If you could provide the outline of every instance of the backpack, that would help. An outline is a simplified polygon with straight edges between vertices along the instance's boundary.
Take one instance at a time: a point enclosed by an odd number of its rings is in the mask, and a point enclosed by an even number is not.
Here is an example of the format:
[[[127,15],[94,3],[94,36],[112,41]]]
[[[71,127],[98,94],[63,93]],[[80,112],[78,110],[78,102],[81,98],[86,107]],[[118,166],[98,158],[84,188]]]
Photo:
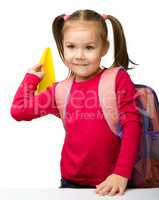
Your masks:
[[[137,108],[141,114],[142,118],[143,128],[143,132],[141,138],[140,145],[132,175],[132,183],[138,188],[144,188],[159,187],[159,105],[157,97],[153,89],[147,86],[137,84],[135,85],[137,93],[136,104]],[[108,68],[104,71],[101,76],[98,87],[98,92],[100,104],[103,112],[104,117],[113,133],[122,139],[122,129],[120,128],[119,117],[116,98],[115,87],[115,80],[120,69],[125,69],[121,66]],[[66,108],[71,88],[74,78],[75,77],[71,76],[62,81],[58,83],[55,88],[55,100],[65,129]]]

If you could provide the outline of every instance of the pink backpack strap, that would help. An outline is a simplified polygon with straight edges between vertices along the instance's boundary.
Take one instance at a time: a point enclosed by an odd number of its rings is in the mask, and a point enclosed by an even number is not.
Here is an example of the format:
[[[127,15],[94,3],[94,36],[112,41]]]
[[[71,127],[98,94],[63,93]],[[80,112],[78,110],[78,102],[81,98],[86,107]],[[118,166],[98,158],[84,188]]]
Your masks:
[[[55,88],[55,100],[57,107],[59,111],[60,116],[63,122],[64,127],[65,129],[65,122],[66,112],[66,108],[70,92],[71,88],[74,78],[74,76],[71,76],[62,81],[58,83],[57,84]]]
[[[99,98],[100,103],[103,113],[104,117],[113,133],[116,135],[120,136],[119,133],[119,115],[117,106],[117,102],[115,88],[116,79],[118,72],[124,67],[111,67],[113,68],[109,68],[104,71],[101,76],[98,88]]]

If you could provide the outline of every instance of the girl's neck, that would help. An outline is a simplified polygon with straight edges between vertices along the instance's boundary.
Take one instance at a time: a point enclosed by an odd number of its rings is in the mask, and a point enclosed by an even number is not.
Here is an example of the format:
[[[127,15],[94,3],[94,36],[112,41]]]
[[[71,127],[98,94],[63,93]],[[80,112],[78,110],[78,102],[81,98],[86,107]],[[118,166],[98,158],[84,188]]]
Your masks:
[[[80,79],[75,76],[77,75],[73,76],[75,77],[75,80],[74,78],[75,82],[78,82],[76,83],[81,82],[91,79],[102,71],[103,71],[103,69],[99,67],[96,72],[89,76],[88,78],[84,79],[80,80],[82,79],[78,80]]]

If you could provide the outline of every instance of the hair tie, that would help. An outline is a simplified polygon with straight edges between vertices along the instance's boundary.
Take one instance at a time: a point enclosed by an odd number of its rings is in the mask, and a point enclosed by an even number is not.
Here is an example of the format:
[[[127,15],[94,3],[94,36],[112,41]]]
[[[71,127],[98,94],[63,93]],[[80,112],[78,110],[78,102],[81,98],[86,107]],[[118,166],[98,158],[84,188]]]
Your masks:
[[[102,14],[101,17],[105,20],[109,17],[105,14]]]
[[[64,15],[63,17],[64,21],[69,20],[67,19],[71,16],[69,15]]]

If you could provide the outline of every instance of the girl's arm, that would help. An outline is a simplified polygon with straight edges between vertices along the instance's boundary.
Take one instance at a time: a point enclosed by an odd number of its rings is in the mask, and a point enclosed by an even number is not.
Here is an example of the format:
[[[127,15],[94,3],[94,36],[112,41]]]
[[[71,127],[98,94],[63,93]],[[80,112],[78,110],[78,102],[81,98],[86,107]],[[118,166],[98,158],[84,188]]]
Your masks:
[[[121,146],[118,158],[116,164],[115,168],[112,174],[106,178],[103,182],[96,186],[97,187],[96,192],[97,194],[106,195],[114,195],[117,193],[121,194],[120,195],[124,194],[128,181],[128,179],[131,179],[132,172],[137,154],[140,142],[141,135],[142,131],[142,127],[141,116],[136,107],[135,104],[136,89],[129,76],[125,70],[121,70],[117,76],[116,85],[117,100],[120,120],[120,123],[122,127],[122,133]]]
[[[58,110],[56,106],[55,100],[54,95],[55,97],[55,87],[57,83],[55,83],[45,91],[40,93],[41,94],[37,95],[34,94],[37,88],[37,86],[41,79],[43,75],[42,72],[35,72],[35,73],[29,70],[27,74],[26,74],[17,91],[14,97],[11,108],[11,114],[14,119],[18,121],[25,120],[29,121],[30,120],[49,114],[53,114],[57,116],[58,117],[60,117]]]
[[[128,74],[125,70],[121,70],[118,75],[117,77],[116,84],[116,89],[118,105],[120,121],[122,128],[123,135],[121,141],[121,146],[119,156],[113,173],[129,178],[127,179],[131,179],[132,172],[135,162],[140,143],[141,136],[142,132],[142,120],[141,115],[138,110],[135,102],[136,100],[137,95],[135,86],[131,80]]]

